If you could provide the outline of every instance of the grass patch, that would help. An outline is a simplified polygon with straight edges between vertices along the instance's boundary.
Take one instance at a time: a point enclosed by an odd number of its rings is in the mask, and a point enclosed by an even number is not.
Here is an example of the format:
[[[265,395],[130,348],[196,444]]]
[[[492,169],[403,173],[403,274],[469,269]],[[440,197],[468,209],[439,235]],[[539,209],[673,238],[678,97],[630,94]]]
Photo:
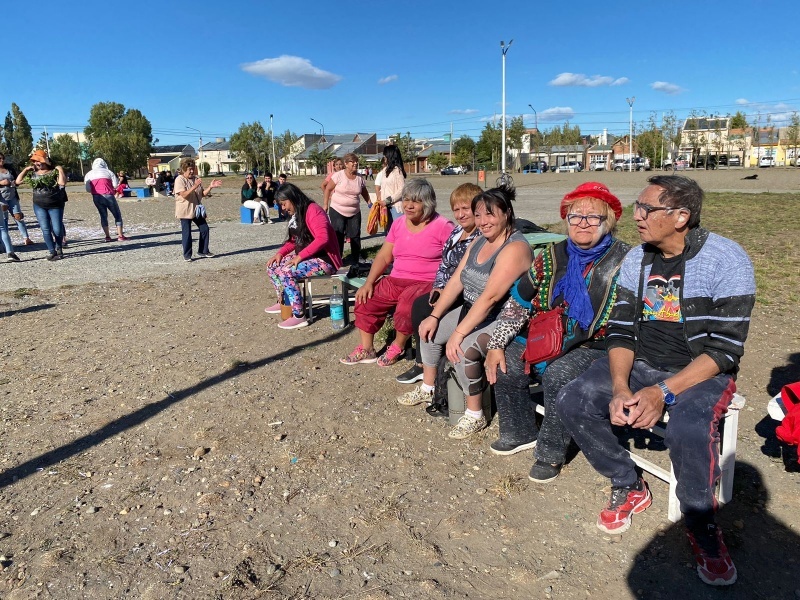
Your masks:
[[[735,241],[743,247],[753,261],[757,290],[757,303],[766,306],[791,305],[800,285],[800,246],[797,242],[797,233],[800,229],[800,215],[796,209],[800,204],[800,194],[773,194],[707,193],[703,205],[701,223],[704,228]],[[633,218],[632,206],[626,208],[618,229],[618,237],[631,244],[640,243]]]
[[[39,290],[35,288],[19,288],[11,292],[11,296],[16,299],[22,299],[28,296],[34,296],[39,294]]]

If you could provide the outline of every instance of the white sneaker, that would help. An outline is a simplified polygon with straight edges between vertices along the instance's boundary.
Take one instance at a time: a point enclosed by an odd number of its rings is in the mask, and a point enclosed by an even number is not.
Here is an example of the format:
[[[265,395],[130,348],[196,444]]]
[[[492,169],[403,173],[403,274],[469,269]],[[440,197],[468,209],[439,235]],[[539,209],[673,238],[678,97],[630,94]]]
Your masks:
[[[421,385],[397,398],[398,404],[405,406],[414,406],[423,403],[431,403],[433,396],[433,392],[427,392],[423,390]]]
[[[452,439],[464,439],[486,428],[487,423],[484,415],[477,419],[465,414],[459,420],[454,429],[449,432],[448,436]]]

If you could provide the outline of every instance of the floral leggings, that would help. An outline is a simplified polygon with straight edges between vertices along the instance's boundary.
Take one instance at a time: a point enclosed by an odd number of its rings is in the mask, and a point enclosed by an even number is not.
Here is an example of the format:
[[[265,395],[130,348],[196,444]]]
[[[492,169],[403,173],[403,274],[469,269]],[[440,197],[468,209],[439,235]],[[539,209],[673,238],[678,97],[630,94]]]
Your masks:
[[[267,267],[267,274],[275,289],[280,303],[282,299],[282,293],[285,294],[292,309],[292,314],[297,317],[302,317],[304,313],[303,298],[298,285],[298,281],[310,276],[329,275],[333,274],[336,270],[333,265],[321,258],[316,257],[301,261],[295,268],[288,264],[295,258],[295,253],[291,253],[281,259],[279,264]]]

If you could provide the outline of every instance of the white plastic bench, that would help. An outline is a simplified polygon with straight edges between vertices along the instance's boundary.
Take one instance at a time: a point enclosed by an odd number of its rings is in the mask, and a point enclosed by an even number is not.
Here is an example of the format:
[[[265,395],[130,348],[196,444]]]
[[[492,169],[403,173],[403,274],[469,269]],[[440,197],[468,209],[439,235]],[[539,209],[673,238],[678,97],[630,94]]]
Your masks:
[[[720,506],[728,503],[732,498],[735,462],[738,431],[739,412],[746,405],[746,399],[739,394],[735,394],[727,411],[720,421],[720,461],[721,476],[715,493]],[[680,504],[676,494],[677,483],[672,465],[666,470],[636,453],[628,451],[632,459],[640,468],[664,481],[669,483],[668,517],[671,522],[676,522],[680,520],[681,516]],[[648,431],[663,439],[666,433],[665,428],[668,421],[668,413],[665,412],[663,422]],[[544,407],[537,403],[536,411],[544,416]]]

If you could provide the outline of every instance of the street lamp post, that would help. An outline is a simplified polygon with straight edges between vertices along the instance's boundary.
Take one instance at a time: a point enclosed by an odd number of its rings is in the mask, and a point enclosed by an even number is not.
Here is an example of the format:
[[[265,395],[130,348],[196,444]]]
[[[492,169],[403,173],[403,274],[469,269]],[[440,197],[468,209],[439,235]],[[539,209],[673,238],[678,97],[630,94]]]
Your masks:
[[[272,155],[272,167],[275,171],[279,171],[276,160],[275,149],[275,145],[273,123],[273,114],[270,114],[270,132]]]
[[[198,156],[201,163],[203,162],[202,155],[202,134],[199,129],[194,128],[192,127],[186,126],[186,128],[197,132],[199,136],[199,141]],[[198,169],[199,171],[199,167],[198,165]]]
[[[629,105],[630,110],[629,133],[629,172],[632,172],[633,162],[633,135],[632,108],[635,100],[635,96],[625,99]]]
[[[313,118],[309,118],[313,121],[321,126],[322,132],[322,138],[324,138],[325,137],[324,132],[324,125],[319,121]],[[318,149],[319,151],[320,141],[320,140],[318,140]]]
[[[535,125],[536,135],[538,136],[539,131],[538,130],[538,116],[537,112],[530,103],[529,108],[534,112],[535,120]],[[539,169],[539,163],[538,150],[535,157],[536,163],[536,170],[538,173]]]
[[[510,40],[508,45],[505,45],[504,40],[500,43],[502,55],[502,129],[501,150],[502,154],[501,161],[502,175],[505,175],[506,167],[506,113],[505,90],[505,69],[506,55],[514,39]]]

